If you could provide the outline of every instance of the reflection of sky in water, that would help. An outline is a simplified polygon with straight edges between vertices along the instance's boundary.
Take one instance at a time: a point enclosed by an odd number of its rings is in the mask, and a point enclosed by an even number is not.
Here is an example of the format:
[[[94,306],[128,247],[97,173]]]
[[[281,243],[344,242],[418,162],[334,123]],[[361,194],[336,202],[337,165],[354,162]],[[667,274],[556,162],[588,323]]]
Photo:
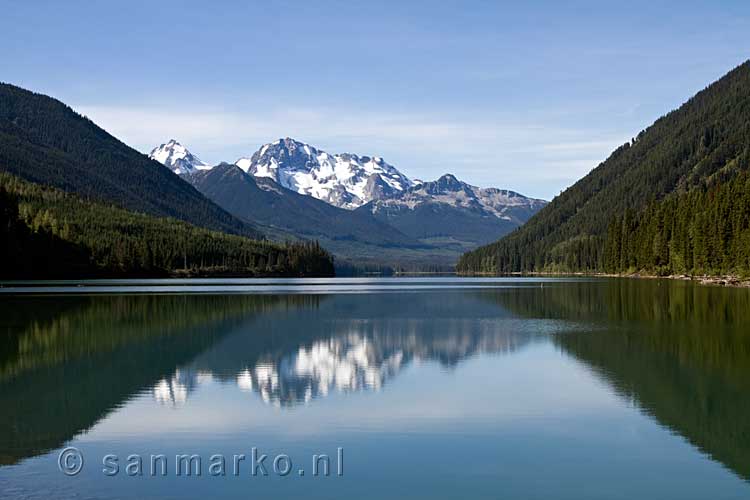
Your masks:
[[[504,428],[550,427],[553,432],[559,422],[582,417],[612,418],[621,419],[623,407],[633,409],[585,366],[561,352],[550,342],[542,340],[513,351],[478,354],[463,360],[458,366],[447,366],[433,360],[415,359],[405,365],[379,390],[363,387],[355,391],[332,389],[312,404],[304,405],[304,398],[294,405],[284,406],[265,400],[256,383],[249,387],[245,369],[235,378],[200,375],[186,376],[189,371],[180,370],[180,377],[173,377],[165,384],[178,383],[180,389],[171,388],[169,394],[189,394],[180,404],[172,399],[159,400],[152,391],[133,400],[121,411],[96,425],[96,436],[181,435],[188,431],[199,440],[210,440],[216,432],[238,435],[262,429],[281,438],[293,436],[308,439],[349,430],[375,432],[456,432],[481,433]],[[267,365],[261,368],[268,376],[272,373]],[[251,381],[255,376],[252,369],[248,369]]]
[[[246,452],[252,446],[298,456],[306,452],[333,452],[338,445],[346,449],[346,474],[339,482],[236,483],[226,487],[240,491],[251,486],[256,493],[285,496],[381,498],[413,498],[406,492],[421,491],[433,498],[455,498],[470,490],[473,498],[558,498],[562,499],[647,498],[690,500],[713,498],[718,485],[727,499],[742,499],[749,487],[721,466],[705,457],[620,396],[587,366],[559,350],[551,341],[542,339],[514,351],[473,355],[454,367],[431,361],[409,363],[381,390],[352,393],[333,391],[315,404],[280,409],[258,397],[240,397],[236,382],[214,379],[195,386],[186,405],[174,412],[169,406],[155,405],[151,396],[136,399],[79,439],[78,446],[94,450],[123,449],[149,452],[153,449],[180,452],[185,449],[205,454]],[[200,489],[187,493],[197,499]]]
[[[701,436],[688,426],[700,407],[672,428],[641,406],[646,389],[654,385],[661,402],[691,404],[694,385],[664,386],[653,374],[670,375],[671,371],[649,372],[644,385],[633,385],[642,369],[674,369],[679,383],[685,361],[657,349],[668,336],[639,344],[640,324],[624,338],[625,322],[606,319],[603,299],[630,306],[628,297],[593,286],[556,290],[547,287],[518,293],[467,292],[331,295],[312,302],[271,304],[260,313],[243,315],[169,336],[169,350],[199,340],[203,342],[178,362],[158,363],[164,351],[145,349],[157,363],[152,376],[80,432],[70,434],[65,443],[81,448],[93,460],[76,482],[62,481],[55,465],[55,451],[26,459],[17,466],[0,467],[0,487],[27,494],[26,484],[53,497],[203,498],[259,496],[321,498],[502,498],[563,499],[646,498],[663,499],[748,498],[749,485],[717,458],[712,459],[689,439]],[[247,453],[253,445],[271,453],[288,453],[294,458],[314,453],[334,453],[338,445],[346,449],[346,476],[326,482],[292,479],[285,481],[215,480],[103,480],[98,474],[96,457],[108,453],[197,453],[201,455]],[[698,386],[697,395],[722,396],[722,408],[729,400],[716,391],[717,386]],[[571,306],[571,310],[554,309],[552,299]],[[615,384],[609,370],[618,370],[623,383]],[[596,362],[599,348],[613,356]],[[138,357],[129,367],[146,369]],[[663,307],[670,315],[681,309]],[[194,297],[186,306],[201,304]],[[709,443],[722,452],[722,443]]]

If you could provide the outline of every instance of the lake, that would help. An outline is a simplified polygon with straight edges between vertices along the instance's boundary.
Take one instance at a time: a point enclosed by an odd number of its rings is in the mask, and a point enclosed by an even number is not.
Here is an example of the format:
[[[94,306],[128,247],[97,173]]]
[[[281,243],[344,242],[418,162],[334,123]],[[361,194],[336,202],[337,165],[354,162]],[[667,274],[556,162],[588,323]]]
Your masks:
[[[0,299],[0,498],[329,498],[680,499],[750,499],[750,291],[666,280],[497,278],[493,279],[428,278],[342,279],[295,280],[134,280],[3,285]]]

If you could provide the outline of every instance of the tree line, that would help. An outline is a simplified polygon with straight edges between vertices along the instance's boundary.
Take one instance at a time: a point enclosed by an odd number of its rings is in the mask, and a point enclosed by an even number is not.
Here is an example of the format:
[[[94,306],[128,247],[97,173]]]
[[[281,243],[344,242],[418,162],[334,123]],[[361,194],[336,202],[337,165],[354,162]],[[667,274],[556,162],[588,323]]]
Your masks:
[[[3,242],[0,258],[0,278],[80,277],[91,276],[166,276],[178,274],[192,275],[291,276],[333,276],[333,257],[316,242],[273,243],[266,240],[256,240],[201,228],[172,218],[152,216],[81,198],[54,188],[31,183],[9,174],[0,173],[0,232]]]
[[[508,269],[537,270],[548,272],[568,272],[645,273],[657,275],[727,275],[750,276],[750,173],[742,172],[731,180],[681,193],[674,193],[658,201],[653,201],[641,210],[626,209],[623,214],[613,216],[604,236],[580,236],[556,245],[542,255],[526,255],[518,242],[501,247],[499,252],[476,252],[463,256],[459,270],[467,272],[501,273]]]
[[[656,274],[731,274],[750,275],[750,175],[743,173],[734,179],[709,189],[698,189],[682,194],[670,196],[659,202],[653,203],[640,212],[628,210],[620,217],[616,217],[609,226],[603,252],[603,269],[615,273],[646,271]]]

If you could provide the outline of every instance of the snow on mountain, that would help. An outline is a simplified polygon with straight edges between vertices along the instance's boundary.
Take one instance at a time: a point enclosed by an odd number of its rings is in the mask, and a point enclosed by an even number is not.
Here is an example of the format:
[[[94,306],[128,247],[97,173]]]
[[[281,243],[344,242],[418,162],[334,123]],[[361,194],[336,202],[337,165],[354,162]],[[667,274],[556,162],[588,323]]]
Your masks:
[[[372,212],[376,214],[382,210],[387,210],[399,207],[413,210],[417,207],[429,203],[442,203],[458,208],[464,208],[476,212],[523,224],[529,216],[518,217],[522,214],[533,213],[545,205],[546,201],[527,197],[512,191],[493,188],[482,188],[470,185],[459,180],[451,174],[445,174],[436,181],[422,182],[390,198],[375,200],[369,207]]]
[[[414,183],[394,167],[379,157],[360,156],[346,153],[333,155],[289,138],[285,138],[263,146],[250,157],[241,158],[235,163],[244,171],[256,177],[268,177],[285,187],[298,193],[312,196],[340,208],[353,209],[373,200],[387,198],[412,187]]]
[[[242,170],[260,180],[264,180],[263,186],[268,186],[271,181],[294,192],[316,198],[337,207],[352,210],[364,206],[375,215],[380,211],[414,209],[429,203],[437,203],[471,211],[482,216],[491,216],[521,224],[546,203],[542,200],[528,198],[512,191],[490,188],[480,188],[460,181],[449,173],[434,181],[411,180],[380,157],[361,156],[347,153],[331,154],[290,138],[285,138],[263,146],[251,156],[241,158],[234,163]],[[212,168],[187,150],[182,144],[173,139],[151,151],[149,157],[163,164],[178,174],[183,175]]]
[[[150,158],[161,163],[179,175],[191,174],[197,170],[203,170],[210,169],[211,166],[203,162],[196,156],[191,153],[181,144],[174,139],[170,139],[172,140],[153,149],[149,155]]]

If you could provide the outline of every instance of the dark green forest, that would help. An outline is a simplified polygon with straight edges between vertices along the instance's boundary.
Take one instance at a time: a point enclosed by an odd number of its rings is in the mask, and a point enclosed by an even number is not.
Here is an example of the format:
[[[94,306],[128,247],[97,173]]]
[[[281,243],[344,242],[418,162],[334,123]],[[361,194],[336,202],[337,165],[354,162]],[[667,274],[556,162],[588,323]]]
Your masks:
[[[608,229],[604,251],[604,270],[613,273],[623,273],[645,270],[655,274],[730,274],[750,275],[750,176],[744,172],[734,179],[707,190],[698,189],[682,194],[669,196],[639,212],[627,211],[620,217],[616,217]]]
[[[261,236],[252,225],[234,217],[213,203],[167,168],[126,145],[58,100],[11,85],[0,83],[0,172],[7,172],[39,184],[48,185],[92,199],[114,204],[122,208],[161,217],[173,217],[201,227],[252,237]]]
[[[458,273],[561,272],[634,272],[716,274],[748,274],[748,185],[745,174],[750,168],[750,61],[744,63],[696,95],[678,109],[666,115],[618,149],[590,173],[562,193],[523,226],[501,240],[463,255],[457,266]]]
[[[128,211],[115,206],[83,199],[60,190],[31,183],[9,174],[0,174],[0,235],[2,242],[0,257],[0,277],[7,279],[22,278],[200,275],[283,276],[333,276],[333,258],[316,242],[303,242],[280,244],[212,231],[171,218],[160,218]]]

